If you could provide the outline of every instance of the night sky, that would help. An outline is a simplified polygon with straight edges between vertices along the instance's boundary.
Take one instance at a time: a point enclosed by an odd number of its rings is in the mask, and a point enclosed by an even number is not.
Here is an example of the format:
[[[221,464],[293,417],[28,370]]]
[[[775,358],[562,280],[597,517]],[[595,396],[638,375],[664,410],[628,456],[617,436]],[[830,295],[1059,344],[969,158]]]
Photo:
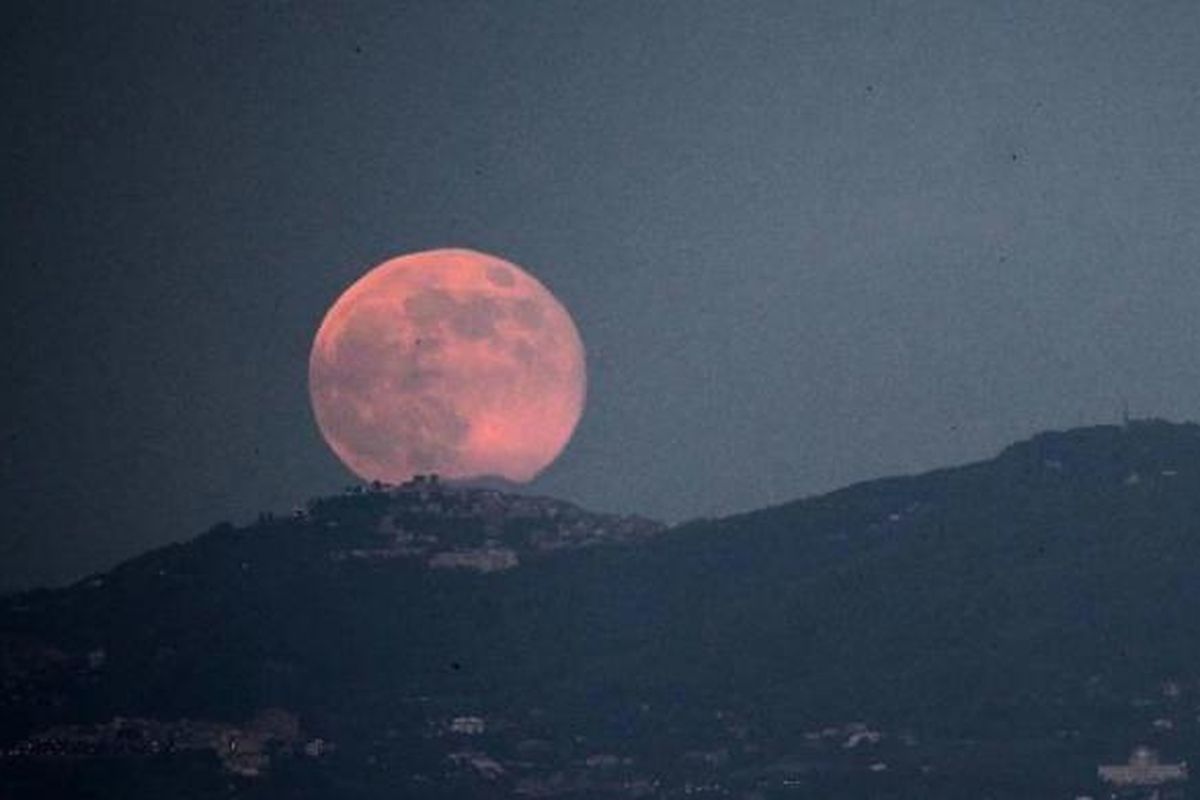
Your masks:
[[[1172,2],[663,2],[94,3],[15,0],[0,10],[3,279],[0,588],[66,581],[227,520],[243,522],[354,482],[317,435],[306,390],[307,350],[326,308],[363,271],[395,254],[450,245],[493,252],[532,271],[573,313],[589,355],[589,404],[571,446],[531,488],[602,510],[635,511],[670,521],[765,506],[868,478],[978,459],[1039,430],[1119,420],[1125,402],[1135,416],[1195,420],[1200,402],[1200,217],[1200,2]]]

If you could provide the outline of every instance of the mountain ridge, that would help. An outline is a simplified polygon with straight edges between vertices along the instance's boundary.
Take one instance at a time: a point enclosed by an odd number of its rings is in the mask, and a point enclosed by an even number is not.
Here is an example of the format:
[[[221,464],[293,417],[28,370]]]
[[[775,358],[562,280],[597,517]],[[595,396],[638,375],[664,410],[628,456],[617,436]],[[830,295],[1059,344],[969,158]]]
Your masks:
[[[169,757],[209,759],[199,773],[236,776],[236,792],[272,798],[299,775],[325,789],[353,776],[360,788],[338,796],[490,796],[499,793],[589,796],[671,796],[702,775],[730,791],[855,796],[957,796],[989,779],[993,796],[1032,797],[1093,786],[1095,764],[1145,740],[1172,753],[1200,753],[1200,632],[1188,616],[1200,599],[1200,426],[1155,420],[1040,434],[973,464],[859,483],[834,492],[715,520],[695,520],[668,529],[639,519],[593,514],[561,501],[459,487],[408,486],[318,499],[293,516],[217,528],[189,543],[169,546],[67,588],[0,597],[0,786],[55,760],[52,747],[98,748],[111,761],[115,741],[169,735],[192,744]],[[210,742],[239,730],[268,761],[225,759]],[[1011,794],[996,793],[995,747],[1024,757]],[[890,766],[884,777],[860,763],[868,752]]]

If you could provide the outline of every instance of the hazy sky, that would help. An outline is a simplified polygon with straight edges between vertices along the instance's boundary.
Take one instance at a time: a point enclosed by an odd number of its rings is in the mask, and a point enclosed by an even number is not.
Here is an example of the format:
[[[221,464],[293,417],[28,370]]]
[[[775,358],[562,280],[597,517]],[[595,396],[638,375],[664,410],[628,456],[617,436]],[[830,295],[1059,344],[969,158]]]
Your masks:
[[[326,307],[367,268],[397,253],[455,244],[496,253],[533,271],[573,312],[590,356],[590,401],[572,445],[532,488],[589,505],[676,520],[776,503],[865,478],[977,459],[1037,430],[1116,420],[1126,399],[1135,415],[1195,420],[1200,402],[1200,217],[1200,4],[1194,0],[945,2],[402,2],[76,3],[18,0],[0,10],[3,280],[0,587],[62,581],[209,527],[339,490],[353,479],[318,438],[305,390],[307,348]]]

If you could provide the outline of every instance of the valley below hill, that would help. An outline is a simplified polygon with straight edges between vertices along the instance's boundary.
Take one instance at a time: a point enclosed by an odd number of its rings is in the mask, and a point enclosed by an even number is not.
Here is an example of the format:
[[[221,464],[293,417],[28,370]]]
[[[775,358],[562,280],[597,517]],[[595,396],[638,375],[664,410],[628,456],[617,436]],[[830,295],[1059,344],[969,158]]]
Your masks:
[[[1185,764],[1200,754],[1200,426],[1141,421],[1041,434],[984,462],[868,483],[750,513],[668,527],[642,518],[590,513],[567,502],[421,479],[401,487],[364,487],[241,527],[222,524],[188,542],[156,550],[70,587],[0,596],[0,798],[421,798],[532,797],[1049,798],[1193,795]],[[1143,746],[1126,772],[1098,769],[1122,763]]]

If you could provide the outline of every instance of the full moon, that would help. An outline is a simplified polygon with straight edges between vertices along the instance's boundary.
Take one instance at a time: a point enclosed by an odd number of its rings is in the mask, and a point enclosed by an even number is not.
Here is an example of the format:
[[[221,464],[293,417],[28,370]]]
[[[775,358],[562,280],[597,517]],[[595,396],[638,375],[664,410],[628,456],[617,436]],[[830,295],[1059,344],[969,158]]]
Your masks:
[[[583,410],[586,388],[584,351],[577,329],[565,308],[540,282],[515,265],[493,256],[465,249],[441,249],[396,257],[374,268],[346,290],[329,309],[315,337],[309,359],[309,389],[316,420],[324,439],[346,466],[363,479],[399,484],[417,474],[436,473],[449,478],[498,477],[519,482],[529,481],[558,457],[570,438]]]

